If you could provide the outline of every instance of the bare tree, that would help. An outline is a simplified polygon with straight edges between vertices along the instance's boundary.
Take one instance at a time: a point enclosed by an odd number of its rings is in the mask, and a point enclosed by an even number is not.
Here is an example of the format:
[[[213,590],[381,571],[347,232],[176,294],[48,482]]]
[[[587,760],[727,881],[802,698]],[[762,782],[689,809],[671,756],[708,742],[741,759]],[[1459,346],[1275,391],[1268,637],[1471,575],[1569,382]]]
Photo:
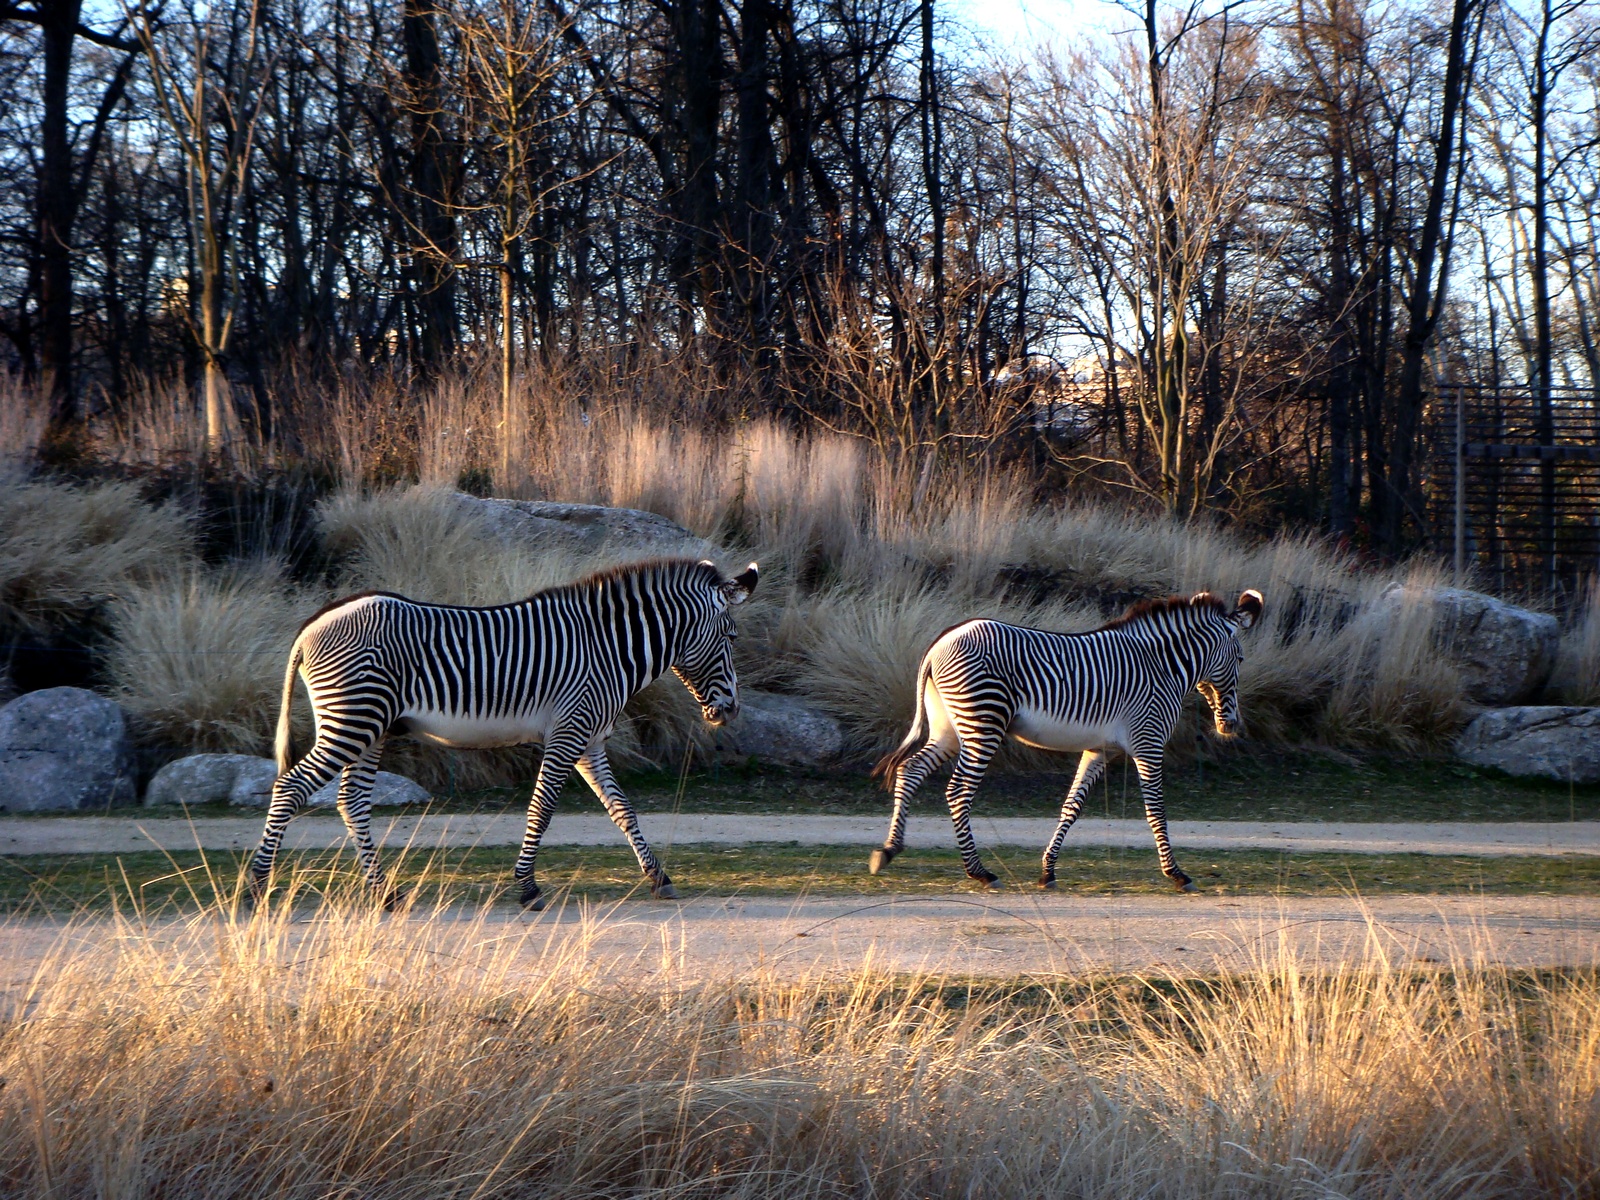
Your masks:
[[[206,446],[213,455],[223,449],[236,422],[229,409],[225,359],[234,330],[239,293],[237,229],[250,185],[250,167],[265,78],[271,66],[259,56],[259,6],[254,2],[247,8],[227,9],[222,16],[191,10],[184,21],[162,21],[146,8],[136,14],[159,110],[180,147],[184,161],[191,246],[197,286],[191,286],[191,328],[203,359],[203,410]]]

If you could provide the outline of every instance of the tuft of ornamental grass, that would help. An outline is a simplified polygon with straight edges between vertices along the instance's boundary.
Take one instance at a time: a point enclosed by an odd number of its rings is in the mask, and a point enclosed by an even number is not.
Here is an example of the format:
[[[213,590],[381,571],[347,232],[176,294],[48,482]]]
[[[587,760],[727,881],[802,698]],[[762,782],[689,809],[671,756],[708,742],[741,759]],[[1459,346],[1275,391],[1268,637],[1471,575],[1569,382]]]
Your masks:
[[[36,633],[92,618],[101,607],[139,584],[172,577],[186,569],[193,559],[193,535],[190,516],[175,504],[151,505],[142,499],[134,485],[118,482],[84,485],[15,477],[0,478],[0,626]]]
[[[1551,690],[1562,703],[1585,706],[1600,704],[1600,574],[1590,578],[1581,593],[1581,597],[1568,628],[1563,632],[1551,681]]]
[[[14,372],[0,369],[0,480],[24,477],[29,473],[43,439],[47,424],[48,404]]]
[[[209,570],[195,569],[179,577],[130,587],[111,609],[112,638],[105,665],[112,693],[146,738],[194,750],[271,755],[288,653],[299,627],[326,598],[320,591],[292,586],[276,561],[265,560]],[[293,710],[303,750],[310,735],[309,704],[301,697]]]
[[[137,912],[73,921],[10,1004],[0,1031],[0,1192],[24,1200],[71,1196],[436,1198],[440,1197],[912,1197],[943,1196],[1495,1198],[1593,1194],[1600,1161],[1600,989],[1594,973],[1510,973],[1483,966],[1467,948],[1438,970],[1406,969],[1384,955],[1376,927],[1364,961],[1319,972],[1267,940],[1253,969],[1228,976],[1042,977],[1006,985],[883,973],[873,968],[799,978],[760,968],[740,976],[693,975],[671,953],[609,956],[599,909],[563,926],[438,907],[389,919],[347,896],[308,912],[287,902],[248,918],[223,905],[184,921],[148,921]]]

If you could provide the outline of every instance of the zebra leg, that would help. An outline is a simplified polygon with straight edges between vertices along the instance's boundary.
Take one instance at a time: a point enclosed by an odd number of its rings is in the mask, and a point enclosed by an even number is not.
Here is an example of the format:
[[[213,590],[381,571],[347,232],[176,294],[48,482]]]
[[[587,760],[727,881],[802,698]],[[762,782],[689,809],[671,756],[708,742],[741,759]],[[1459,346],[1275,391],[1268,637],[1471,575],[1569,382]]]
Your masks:
[[[1074,781],[1064,801],[1058,825],[1044,851],[1039,887],[1052,890],[1056,885],[1056,864],[1065,836],[1078,817],[1088,792],[1098,781],[1105,771],[1106,757],[1103,750],[1085,750],[1082,755]]]
[[[1001,746],[1002,736],[998,730],[991,732],[984,729],[963,737],[957,758],[947,790],[947,800],[964,869],[968,877],[990,887],[999,887],[999,879],[983,865],[977,852],[970,826],[969,810],[971,801],[986,769]]]
[[[677,899],[678,895],[670,878],[662,867],[641,832],[635,811],[613,776],[603,743],[594,743],[577,761],[576,768],[600,800],[608,815],[624,834],[634,851],[644,875],[650,880],[652,893],[657,899]]]
[[[275,781],[262,838],[252,858],[248,886],[252,902],[257,903],[265,899],[271,874],[283,835],[290,820],[308,804],[312,795],[347,767],[363,756],[369,746],[353,746],[348,742],[337,742],[328,738],[321,738],[308,754]]]
[[[1168,837],[1162,790],[1162,758],[1158,752],[1150,755],[1135,755],[1135,763],[1139,777],[1148,822],[1155,839],[1160,865],[1164,875],[1171,880],[1177,890],[1185,892],[1197,891],[1191,880],[1177,865]]]
[[[355,842],[358,859],[368,887],[381,898],[386,911],[393,911],[401,898],[398,890],[388,887],[371,831],[372,792],[378,768],[382,743],[381,738],[353,763],[343,769],[338,790],[338,808],[349,832]]]
[[[900,766],[895,775],[893,812],[888,835],[883,846],[873,851],[869,859],[869,872],[876,876],[903,848],[907,806],[911,798],[928,776],[950,757],[951,748],[943,742],[935,740],[927,743]]]
[[[540,911],[545,905],[535,879],[535,863],[540,843],[548,825],[561,790],[584,749],[583,744],[574,738],[553,737],[547,740],[530,802],[524,839],[516,861],[513,878],[520,886],[519,901],[528,911]]]

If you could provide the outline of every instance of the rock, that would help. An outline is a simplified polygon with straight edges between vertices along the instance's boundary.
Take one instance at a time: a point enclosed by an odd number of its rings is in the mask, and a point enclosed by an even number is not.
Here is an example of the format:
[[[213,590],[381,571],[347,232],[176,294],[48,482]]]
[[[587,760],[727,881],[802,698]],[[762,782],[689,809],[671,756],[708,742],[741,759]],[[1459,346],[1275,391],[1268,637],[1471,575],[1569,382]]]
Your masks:
[[[147,787],[144,803],[149,806],[225,803],[243,806],[264,807],[270,802],[271,790],[277,775],[275,763],[272,759],[240,754],[203,753],[186,757],[167,764],[156,773]]]
[[[739,714],[718,736],[719,751],[730,757],[753,757],[776,764],[807,766],[821,765],[837,758],[843,749],[843,734],[838,722],[800,699],[741,687]]]
[[[479,498],[457,493],[457,502],[469,507],[484,520],[490,531],[501,539],[542,549],[558,548],[589,555],[605,551],[643,551],[664,556],[679,555],[701,556],[707,544],[669,519],[648,511],[581,504]]]
[[[264,808],[270,804],[272,787],[278,775],[273,759],[237,754],[197,754],[165,765],[151,781],[146,793],[145,805],[197,804],[223,802],[241,806]],[[373,791],[373,806],[415,803],[431,799],[428,792],[412,780],[396,774],[379,771]],[[336,807],[338,781],[337,777],[313,794],[310,802],[313,807]]]
[[[61,687],[29,692],[0,709],[0,806],[11,812],[78,810],[137,803],[133,749],[122,710],[113,702],[82,688]]]
[[[430,793],[420,785],[403,776],[381,770],[376,777],[371,803],[376,807],[425,802],[431,798]],[[338,782],[336,778],[314,793],[310,802],[313,807],[336,807]]]
[[[1554,667],[1560,632],[1555,617],[1534,612],[1477,592],[1452,588],[1437,588],[1425,593],[1421,602],[1432,606],[1440,643],[1461,672],[1469,700],[1494,706],[1520,703],[1537,695],[1547,682]],[[1396,583],[1381,594],[1368,611],[1378,617],[1397,612],[1405,601],[1404,587]]]
[[[1600,708],[1555,706],[1524,706],[1492,709],[1476,717],[1461,734],[1455,747],[1458,757],[1475,765],[1497,768],[1515,776],[1532,776],[1579,784],[1600,783]]]

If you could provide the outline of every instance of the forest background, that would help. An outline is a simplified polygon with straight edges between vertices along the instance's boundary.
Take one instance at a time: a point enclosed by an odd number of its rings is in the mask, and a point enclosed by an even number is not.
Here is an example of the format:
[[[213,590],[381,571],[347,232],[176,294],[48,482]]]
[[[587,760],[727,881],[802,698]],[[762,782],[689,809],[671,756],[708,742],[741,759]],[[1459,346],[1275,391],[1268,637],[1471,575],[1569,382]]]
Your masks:
[[[235,4],[0,2],[0,354],[9,373],[5,442],[61,466],[100,457],[148,467],[180,454],[256,472],[312,460],[353,469],[342,424],[395,431],[358,469],[378,480],[417,476],[421,413],[442,390],[481,392],[481,419],[456,422],[462,470],[507,495],[530,490],[516,468],[526,393],[583,415],[625,402],[676,425],[715,429],[757,418],[862,437],[903,477],[911,505],[949,476],[1019,470],[1041,497],[1132,492],[1175,516],[1212,511],[1262,529],[1292,522],[1391,558],[1421,544],[1431,405],[1441,382],[1568,386],[1600,413],[1600,22],[1581,0],[1477,0],[1383,4],[1365,0],[1106,6],[1107,19],[1034,50],[990,50],[931,0],[252,0]]]

